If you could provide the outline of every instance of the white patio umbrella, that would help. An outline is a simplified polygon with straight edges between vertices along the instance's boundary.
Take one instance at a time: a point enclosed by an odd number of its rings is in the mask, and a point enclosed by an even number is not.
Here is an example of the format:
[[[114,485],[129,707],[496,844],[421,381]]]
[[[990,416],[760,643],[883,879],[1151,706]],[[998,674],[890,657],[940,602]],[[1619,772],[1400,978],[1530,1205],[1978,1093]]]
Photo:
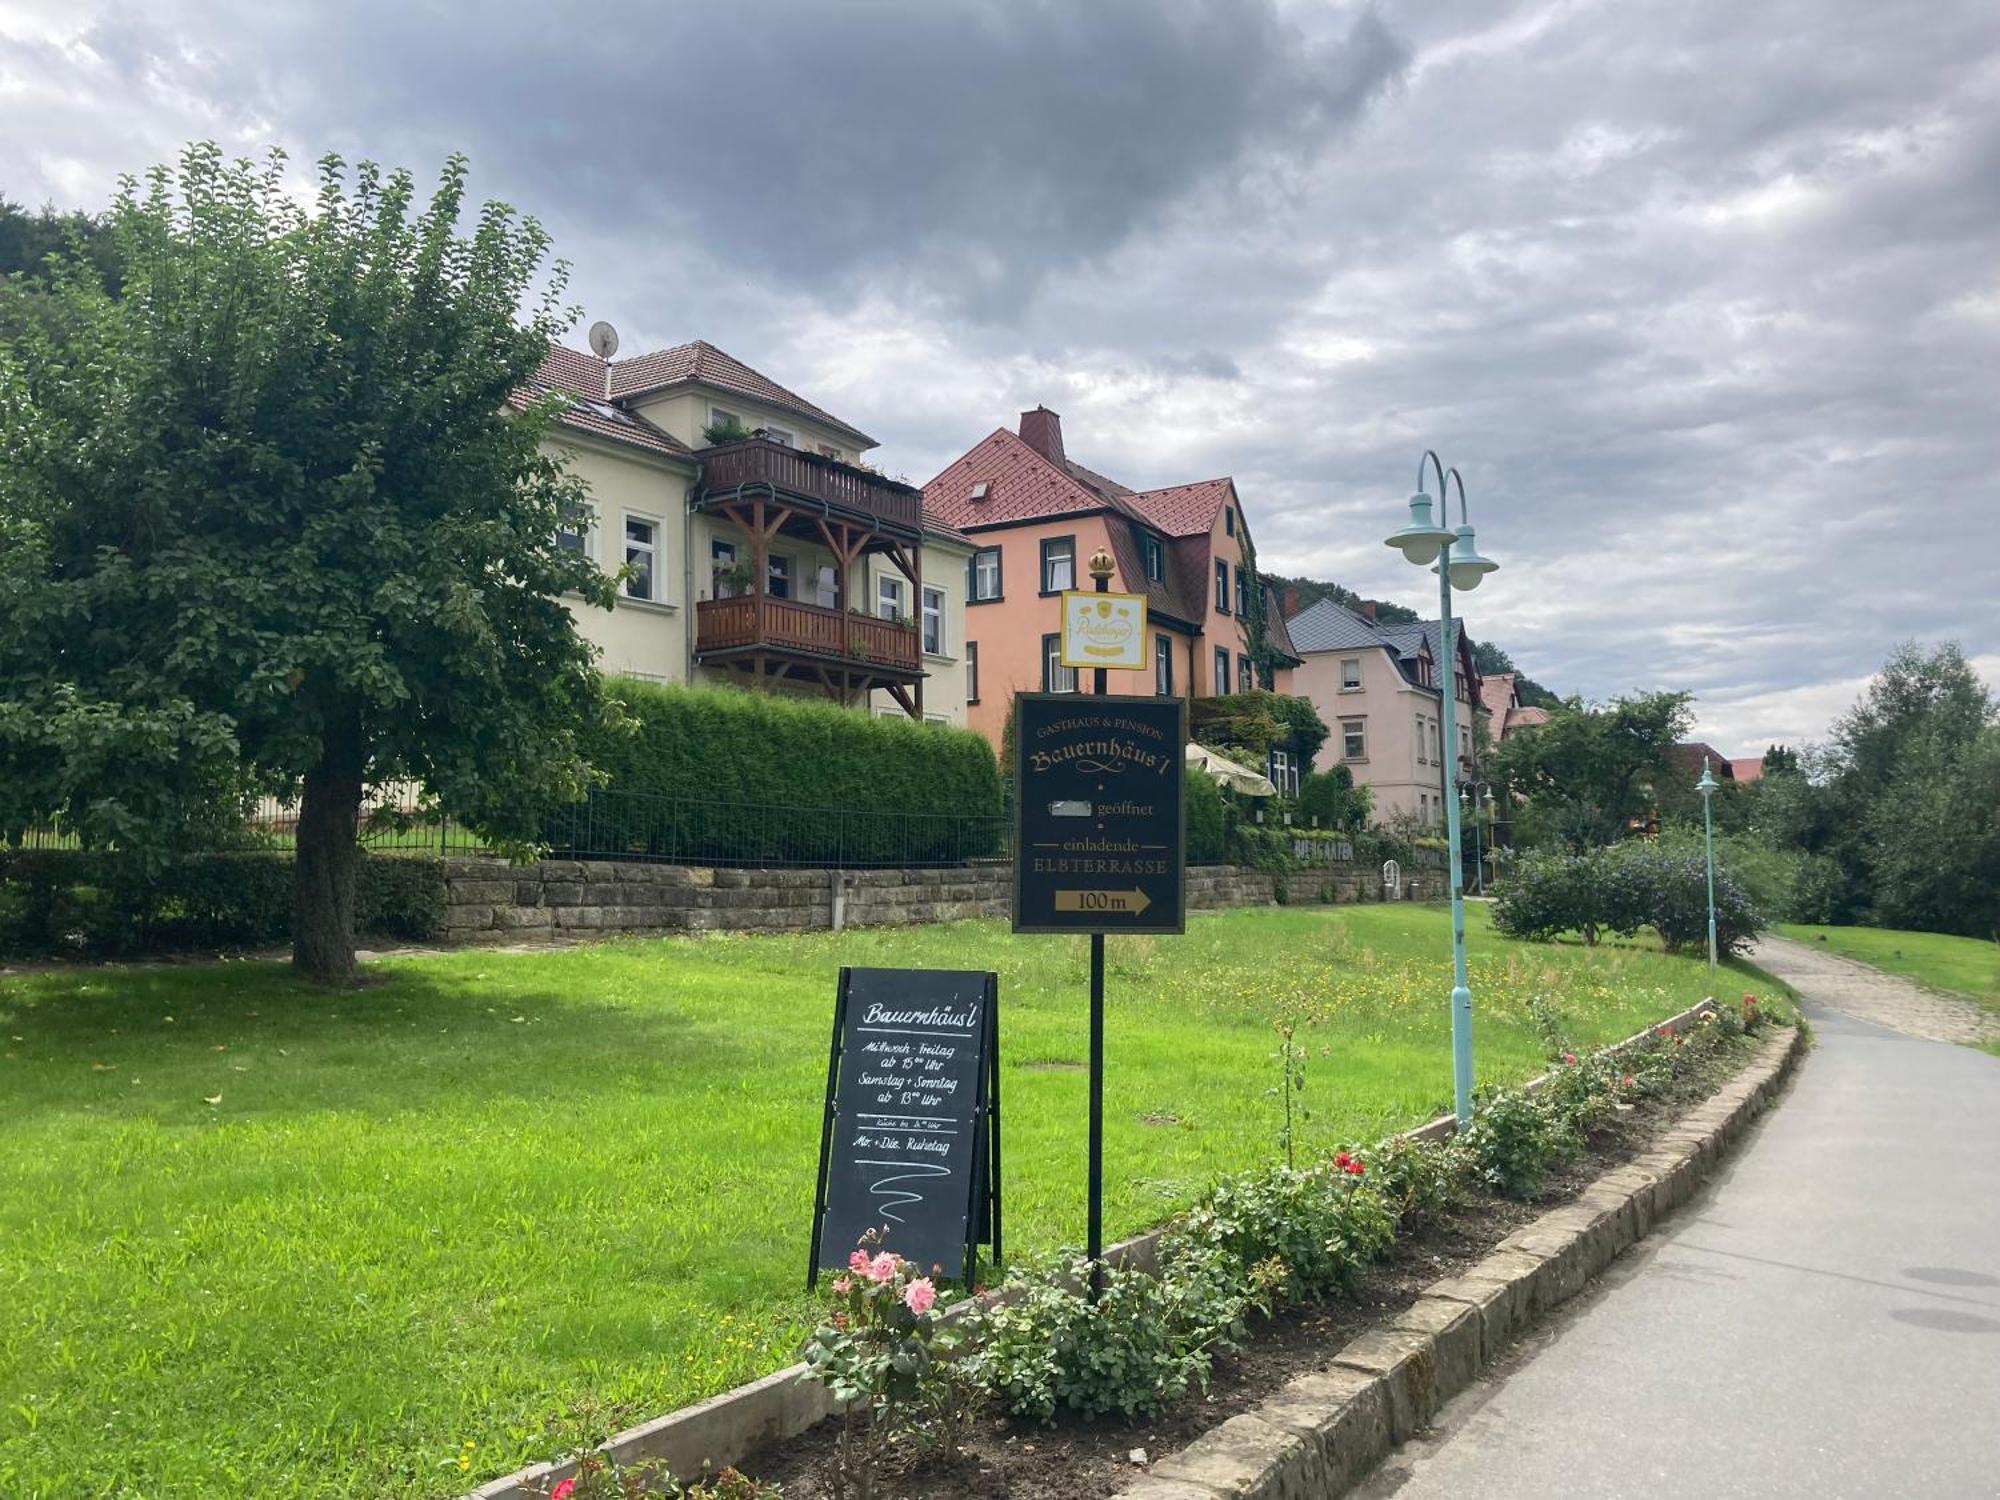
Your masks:
[[[1194,742],[1188,742],[1185,754],[1186,764],[1207,774],[1220,783],[1246,796],[1269,797],[1277,795],[1277,788],[1268,778]]]

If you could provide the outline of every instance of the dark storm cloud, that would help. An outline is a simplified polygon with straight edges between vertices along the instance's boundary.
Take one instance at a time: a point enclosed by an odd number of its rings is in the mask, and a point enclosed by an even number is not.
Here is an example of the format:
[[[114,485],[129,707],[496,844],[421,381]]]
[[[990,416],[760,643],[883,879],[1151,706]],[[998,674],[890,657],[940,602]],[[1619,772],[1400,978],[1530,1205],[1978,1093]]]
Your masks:
[[[918,480],[1036,401],[1061,409],[1072,453],[1136,485],[1234,473],[1268,565],[1427,605],[1431,583],[1380,546],[1427,445],[1465,468],[1484,547],[1505,564],[1466,605],[1475,635],[1492,635],[1541,680],[1593,696],[1663,684],[1699,693],[1704,733],[1731,750],[1817,732],[1900,638],[1959,636],[1975,654],[1992,647],[2000,574],[1986,530],[2000,509],[1994,370],[2000,367],[2000,8],[1985,0],[1847,6],[1831,0],[1630,0],[1614,9],[1569,0],[1219,3],[754,3],[608,12],[577,7],[104,3],[0,0],[0,193],[84,204],[192,136],[429,166],[454,147],[473,154],[476,186],[540,214],[577,267],[577,295],[640,347],[704,334],[884,437],[883,464]]]
[[[634,235],[652,232],[808,291],[882,277],[995,311],[1050,274],[1109,249],[1196,187],[1235,195],[1237,179],[1314,152],[1405,64],[1406,52],[1374,13],[1362,10],[1330,37],[1285,22],[1271,4],[1216,0],[957,0],[953,3],[835,5],[819,0],[770,0],[625,12],[520,2],[461,9],[368,0],[337,8],[251,6],[208,35],[214,52],[191,57],[157,10],[108,16],[85,40],[131,81],[162,74],[244,99],[306,138],[364,152],[437,153],[465,148],[548,214]]]

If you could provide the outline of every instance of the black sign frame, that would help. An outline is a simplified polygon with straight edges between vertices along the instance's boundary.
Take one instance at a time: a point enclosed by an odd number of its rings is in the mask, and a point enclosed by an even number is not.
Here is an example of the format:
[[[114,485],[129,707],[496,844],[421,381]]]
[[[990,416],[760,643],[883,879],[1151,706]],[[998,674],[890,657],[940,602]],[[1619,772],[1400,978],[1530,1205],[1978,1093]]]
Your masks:
[[[1014,865],[1012,930],[1017,933],[1182,934],[1186,926],[1186,844],[1185,751],[1188,729],[1188,700],[1177,696],[1022,693],[1016,694],[1014,786]],[[1166,740],[1168,763],[1162,770],[1169,810],[1123,832],[1141,835],[1165,850],[1167,869],[1162,873],[1107,871],[1081,877],[1034,870],[1034,850],[1075,831],[1050,810],[1051,804],[1083,801],[1102,784],[1092,781],[1091,758],[1079,757],[1042,771],[1033,771],[1033,756],[1046,752],[1051,726],[1064,717],[1107,720],[1120,716],[1152,721],[1150,727]],[[1092,881],[1093,889],[1061,892],[1078,898],[1123,896],[1127,890],[1145,892],[1145,910],[1126,916],[1114,905],[1058,911],[1059,882]],[[1050,791],[1068,791],[1077,795],[1052,799]]]
[[[833,1149],[842,1120],[842,1097],[855,1091],[863,1068],[849,1044],[849,1024],[855,1000],[863,998],[871,976],[951,975],[955,979],[977,978],[980,982],[980,1018],[974,1039],[973,1108],[955,1122],[969,1129],[971,1150],[964,1208],[964,1237],[956,1275],[966,1289],[975,1284],[980,1244],[990,1246],[993,1265],[1003,1258],[1000,1079],[998,1019],[998,975],[992,972],[903,969],[887,970],[843,966],[839,972],[829,1060],[806,1287],[813,1288],[821,1270],[843,1269],[854,1246],[829,1244],[825,1228],[840,1186]],[[873,1114],[851,1103],[847,1113],[859,1121]],[[908,1256],[917,1260],[944,1264],[935,1256]],[[891,1238],[883,1248],[905,1253]],[[921,1118],[945,1120],[943,1112]],[[847,1219],[864,1217],[845,1212]],[[943,1274],[955,1274],[948,1265]]]

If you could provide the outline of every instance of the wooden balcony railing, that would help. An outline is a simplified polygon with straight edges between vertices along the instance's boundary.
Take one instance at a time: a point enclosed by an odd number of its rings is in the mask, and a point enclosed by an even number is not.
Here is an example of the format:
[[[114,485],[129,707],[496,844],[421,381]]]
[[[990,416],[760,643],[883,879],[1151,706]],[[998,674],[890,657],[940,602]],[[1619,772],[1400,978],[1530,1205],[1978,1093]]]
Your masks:
[[[741,487],[767,485],[781,493],[817,500],[906,530],[913,539],[921,535],[921,492],[915,488],[823,456],[802,452],[765,439],[751,439],[702,451],[701,489],[706,496],[724,495]]]
[[[756,595],[696,602],[696,651],[707,652],[760,647],[780,651],[795,651],[912,673],[920,671],[920,643],[916,626],[785,599]]]

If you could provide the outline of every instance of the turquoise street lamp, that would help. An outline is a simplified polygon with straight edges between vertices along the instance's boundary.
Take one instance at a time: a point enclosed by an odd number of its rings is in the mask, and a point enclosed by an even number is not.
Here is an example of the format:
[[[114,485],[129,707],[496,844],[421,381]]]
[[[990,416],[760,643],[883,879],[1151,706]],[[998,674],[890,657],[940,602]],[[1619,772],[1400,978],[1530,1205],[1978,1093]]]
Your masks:
[[[1717,945],[1717,930],[1714,889],[1714,862],[1712,816],[1712,799],[1720,784],[1712,776],[1708,755],[1704,755],[1702,776],[1695,786],[1703,800],[1707,877],[1707,925],[1708,959],[1712,985],[1718,958]]]
[[[1408,523],[1385,540],[1415,566],[1433,566],[1440,579],[1442,736],[1444,743],[1444,796],[1447,824],[1455,985],[1451,997],[1455,1115],[1461,1127],[1471,1122],[1474,1066],[1471,1039],[1471,999],[1466,959],[1460,807],[1457,791],[1456,672],[1457,651],[1451,602],[1451,589],[1470,590],[1499,565],[1478,552],[1461,476],[1455,468],[1447,471],[1433,450],[1420,459],[1418,492],[1410,498]],[[1456,484],[1462,523],[1454,530],[1448,525],[1448,484]],[[1436,518],[1425,485],[1427,466],[1440,479]]]

